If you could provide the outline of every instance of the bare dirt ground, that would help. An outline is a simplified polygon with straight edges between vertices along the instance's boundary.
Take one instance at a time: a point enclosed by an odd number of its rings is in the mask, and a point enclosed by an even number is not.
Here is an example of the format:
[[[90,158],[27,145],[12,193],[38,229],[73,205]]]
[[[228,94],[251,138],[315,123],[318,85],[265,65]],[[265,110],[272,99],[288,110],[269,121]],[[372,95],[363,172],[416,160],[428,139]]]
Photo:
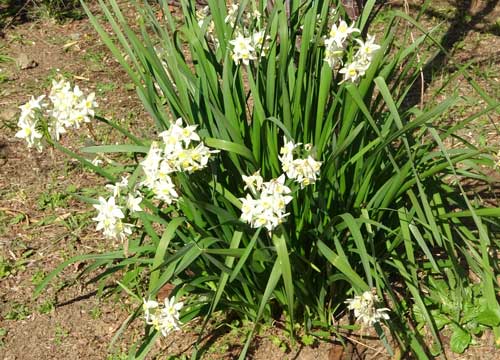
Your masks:
[[[55,151],[39,153],[27,150],[23,142],[15,137],[18,107],[31,97],[47,91],[53,78],[60,73],[87,91],[95,91],[101,105],[100,112],[103,116],[120,120],[135,131],[141,132],[147,117],[130,86],[126,76],[101,43],[87,20],[68,20],[61,24],[46,18],[23,22],[13,21],[0,39],[0,55],[6,55],[13,60],[0,63],[0,359],[123,359],[130,341],[118,340],[111,348],[108,344],[130,312],[131,306],[125,298],[98,298],[95,289],[76,277],[83,264],[69,267],[39,298],[32,298],[33,289],[43,277],[63,261],[75,255],[101,251],[115,246],[94,231],[91,208],[72,196],[87,191],[95,196],[104,182],[99,177],[82,169],[79,165]],[[452,53],[454,61],[447,61],[440,53],[425,71],[426,81],[434,74],[433,81],[424,87],[424,101],[440,101],[430,94],[456,70],[456,65],[471,62],[475,78],[493,99],[500,99],[500,6],[494,1],[443,1],[436,1],[423,19],[428,27],[442,23],[439,37],[446,49]],[[363,359],[388,358],[382,345],[367,338],[353,337],[347,350],[334,343],[323,343],[310,347],[291,346],[281,330],[270,327],[255,339],[251,357],[257,359]],[[206,354],[207,359],[233,359],[244,341],[244,332],[224,328],[213,331],[205,341],[214,344]],[[498,144],[498,119],[482,117],[471,124],[467,135],[471,142],[489,142]],[[157,344],[164,355],[189,355],[191,345],[196,339],[197,324],[192,324],[192,331]],[[463,77],[455,78],[463,106],[454,110],[450,117],[464,117],[483,107]],[[494,347],[492,335],[486,334],[477,344],[460,356],[448,353],[450,359],[499,359],[500,353]],[[93,140],[84,132],[64,137],[64,144],[75,149]],[[141,324],[137,323],[127,331],[125,339],[137,339],[141,334]],[[96,129],[105,140],[115,136],[103,129]],[[421,1],[410,1],[410,11],[416,11]],[[403,9],[401,1],[386,5]]]

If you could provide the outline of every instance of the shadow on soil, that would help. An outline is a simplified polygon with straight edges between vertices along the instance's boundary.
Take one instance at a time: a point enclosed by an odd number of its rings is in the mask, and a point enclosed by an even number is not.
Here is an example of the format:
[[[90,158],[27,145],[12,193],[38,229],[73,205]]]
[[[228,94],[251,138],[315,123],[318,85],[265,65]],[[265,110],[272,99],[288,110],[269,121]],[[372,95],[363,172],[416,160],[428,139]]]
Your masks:
[[[63,21],[69,19],[81,19],[83,16],[83,12],[80,6],[79,0],[0,0],[0,37],[8,27],[22,24],[31,21],[39,16],[43,13],[48,16],[58,21]]]
[[[434,74],[444,68],[448,61],[449,57],[449,53],[453,50],[454,46],[464,40],[471,31],[479,31],[499,36],[500,34],[500,26],[495,25],[487,27],[485,21],[486,17],[492,13],[500,11],[497,7],[499,3],[498,0],[489,0],[485,1],[475,0],[458,0],[453,3],[455,9],[452,16],[447,16],[431,8],[426,9],[425,12],[428,16],[439,18],[450,23],[448,29],[441,39],[440,44],[441,50],[432,58],[426,63],[422,70],[424,84],[422,85],[422,77],[415,82],[407,96],[407,100],[405,103],[405,108],[409,108],[421,102],[422,87],[425,90],[432,82]],[[418,12],[421,8],[414,4],[409,7]]]

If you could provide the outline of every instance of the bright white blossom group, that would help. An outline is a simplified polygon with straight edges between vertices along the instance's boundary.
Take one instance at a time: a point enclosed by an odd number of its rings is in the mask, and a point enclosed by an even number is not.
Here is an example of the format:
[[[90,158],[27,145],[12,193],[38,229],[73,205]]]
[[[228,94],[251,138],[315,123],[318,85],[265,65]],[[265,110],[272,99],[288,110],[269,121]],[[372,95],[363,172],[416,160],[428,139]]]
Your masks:
[[[142,202],[142,195],[137,191],[129,192],[129,185],[127,177],[122,177],[121,181],[114,184],[105,185],[112,193],[107,200],[103,197],[99,197],[98,204],[93,205],[98,212],[97,216],[92,219],[97,222],[96,230],[101,231],[105,237],[124,241],[132,232],[134,225],[124,222],[125,218],[124,209],[131,213],[143,211],[139,204]],[[127,192],[128,194],[127,198],[124,197]],[[119,203],[123,203],[123,205],[118,205]]]
[[[183,308],[183,302],[176,302],[174,297],[168,299],[166,297],[163,303],[159,303],[153,300],[143,300],[143,308],[145,320],[148,325],[152,325],[156,330],[161,332],[164,337],[169,333],[176,330],[180,330],[181,323],[179,319],[180,315],[179,311]]]
[[[292,201],[293,197],[289,195],[291,192],[290,188],[284,185],[285,179],[284,173],[279,177],[268,182],[264,182],[258,171],[249,177],[243,175],[243,179],[246,184],[244,189],[249,189],[253,195],[247,194],[245,198],[240,199],[242,203],[241,212],[242,210],[241,219],[255,228],[265,227],[269,231],[271,231],[283,222],[288,213],[286,213],[286,205]]]
[[[21,113],[18,123],[20,129],[15,136],[26,140],[29,147],[34,147],[41,151],[43,147],[42,140],[43,136],[40,119],[44,118],[47,124],[47,128],[51,137],[55,140],[59,140],[62,133],[66,133],[68,128],[80,128],[81,123],[88,122],[95,114],[95,109],[97,106],[94,93],[85,95],[76,84],[72,89],[70,83],[63,79],[59,81],[53,80],[51,89],[48,98],[51,104],[42,101],[48,99],[43,95],[36,98],[32,97],[30,101],[20,107]]]
[[[240,198],[242,204],[241,209],[242,213],[240,218],[254,228],[264,227],[269,231],[273,230],[284,221],[285,217],[289,215],[286,211],[286,205],[292,201],[291,190],[285,183],[286,177],[300,184],[301,189],[316,182],[321,166],[321,162],[317,161],[310,155],[305,158],[294,158],[294,152],[300,145],[284,139],[284,144],[280,151],[281,155],[279,158],[281,162],[283,173],[277,178],[265,183],[259,171],[249,176],[242,175],[242,178],[245,184],[244,189],[249,191],[244,198]],[[309,152],[312,146],[309,144],[303,147]]]
[[[245,65],[249,65],[250,61],[256,60],[260,57],[264,57],[266,55],[269,48],[270,37],[266,35],[265,30],[258,30],[264,28],[262,24],[262,16],[260,12],[255,9],[252,11],[245,11],[241,20],[240,23],[236,23],[237,19],[239,7],[237,4],[231,4],[228,9],[228,14],[225,19],[225,23],[230,25],[234,30],[235,37],[229,42],[232,47],[232,59],[237,64],[242,63]]]
[[[354,315],[356,320],[360,321],[363,325],[367,325],[371,326],[383,319],[384,320],[388,320],[390,316],[386,313],[391,310],[387,308],[376,308],[376,304],[380,301],[379,300],[378,296],[374,294],[370,291],[366,291],[361,295],[347,300],[346,303],[348,304],[347,308],[354,311]]]
[[[269,47],[268,43],[270,38],[266,35],[264,30],[252,33],[250,36],[246,37],[239,33],[237,35],[235,39],[228,42],[233,46],[232,51],[232,57],[235,63],[241,62],[246,65],[249,65],[249,61],[258,59],[259,56],[264,57]]]
[[[105,185],[112,194],[106,199],[100,196],[98,204],[94,205],[99,214],[93,220],[97,222],[97,230],[101,230],[106,237],[125,241],[128,236],[132,234],[134,226],[126,221],[126,214],[133,214],[142,211],[141,205],[143,197],[139,189],[143,186],[152,192],[155,198],[170,204],[178,200],[179,194],[171,176],[177,172],[191,173],[206,167],[211,154],[218,152],[205,146],[196,132],[196,126],[182,126],[182,119],[178,120],[170,125],[169,129],[159,134],[163,141],[152,143],[148,153],[140,164],[145,176],[142,182],[136,183],[133,187],[129,182],[128,177],[123,177],[117,183]]]
[[[102,231],[104,236],[108,238],[112,238],[124,241],[128,235],[132,234],[132,224],[122,223],[125,216],[122,210],[122,207],[117,205],[115,201],[115,197],[111,196],[107,201],[104,197],[99,197],[99,204],[93,205],[98,212],[98,214],[93,220],[97,222],[96,231]]]
[[[310,155],[305,158],[294,158],[294,150],[298,148],[301,144],[295,144],[291,141],[287,141],[284,137],[284,144],[280,151],[281,156],[279,157],[282,166],[282,170],[286,173],[287,177],[294,180],[299,183],[301,188],[307,186],[316,182],[321,166],[321,162],[317,161]],[[308,144],[305,146],[306,150],[312,148],[312,145]]]
[[[363,76],[364,76],[370,65],[375,52],[380,49],[379,45],[375,44],[375,37],[368,34],[366,42],[356,38],[355,41],[359,46],[351,61],[344,65],[342,61],[345,55],[346,50],[349,44],[348,41],[350,36],[360,33],[359,29],[355,28],[352,23],[349,27],[344,20],[340,20],[339,24],[333,24],[327,37],[324,38],[325,51],[324,56],[324,60],[332,69],[339,65],[343,65],[339,71],[343,76],[343,81],[357,82]]]
[[[29,148],[34,147],[41,151],[42,147],[41,141],[43,134],[39,131],[38,122],[38,117],[42,111],[42,107],[46,105],[41,103],[45,96],[46,95],[42,95],[37,98],[32,97],[29,101],[20,107],[21,111],[20,117],[18,121],[18,125],[20,129],[15,135],[16,137],[24,139],[27,143]]]
[[[145,176],[145,180],[141,183],[153,192],[158,199],[170,204],[174,202],[178,199],[179,195],[175,188],[171,175],[176,172],[184,172],[191,173],[202,169],[206,167],[211,154],[218,152],[210,149],[204,145],[199,136],[195,131],[197,126],[182,126],[182,119],[178,119],[176,122],[171,124],[168,130],[164,131],[159,134],[163,142],[153,142],[147,155],[141,163]]]

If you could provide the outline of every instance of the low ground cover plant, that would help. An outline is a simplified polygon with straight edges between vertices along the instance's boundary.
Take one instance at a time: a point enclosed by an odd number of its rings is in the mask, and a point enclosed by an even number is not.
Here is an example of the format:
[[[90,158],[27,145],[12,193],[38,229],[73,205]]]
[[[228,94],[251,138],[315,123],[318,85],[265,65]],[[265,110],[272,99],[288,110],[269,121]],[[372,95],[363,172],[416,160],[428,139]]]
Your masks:
[[[144,339],[131,350],[132,358],[144,358],[158,338],[183,329],[193,318],[203,319],[202,334],[209,320],[219,311],[254,323],[239,356],[244,359],[259,322],[281,321],[293,339],[298,327],[308,336],[342,338],[343,329],[354,329],[350,324],[341,325],[338,320],[351,311],[355,330],[364,331],[373,327],[391,354],[395,346],[422,359],[442,350],[439,330],[448,325],[469,341],[453,348],[462,352],[479,332],[460,319],[461,309],[439,306],[438,296],[472,303],[481,329],[492,329],[499,339],[500,311],[497,296],[498,208],[486,207],[464,188],[469,178],[489,184],[488,170],[495,166],[497,147],[478,148],[462,140],[456,131],[478,116],[498,110],[498,105],[474,84],[486,103],[484,110],[448,128],[438,123],[458,99],[451,97],[428,109],[410,105],[408,101],[423,61],[418,54],[431,34],[413,38],[404,32],[396,37],[403,21],[421,29],[418,22],[399,12],[392,13],[382,35],[373,36],[369,27],[376,1],[367,1],[360,17],[352,22],[337,1],[276,1],[272,6],[260,1],[244,1],[227,6],[224,1],[210,0],[205,8],[192,1],[180,1],[182,17],[174,15],[166,0],[156,6],[134,2],[138,26],[132,27],[116,1],[98,1],[105,16],[104,25],[83,5],[101,38],[130,77],[157,130],[155,138],[141,139],[117,123],[96,116],[98,99],[63,80],[53,82],[49,95],[34,97],[22,107],[17,136],[41,152],[45,146],[54,146],[109,180],[107,196],[87,200],[96,208],[95,223],[116,249],[109,252],[79,256],[60,265],[36,288],[39,293],[66,265],[87,259],[93,262],[82,272],[101,271],[92,281],[115,284],[114,290],[124,290],[137,304],[136,310],[123,326],[142,316],[146,327]],[[81,148],[84,153],[99,154],[93,162],[57,142],[70,128],[78,129],[93,121],[106,123],[129,139],[126,143]],[[481,301],[472,300],[470,290],[475,278],[481,278],[482,291],[473,292]],[[445,145],[450,137],[463,143],[450,149]],[[117,161],[108,160],[115,153],[126,154]],[[169,288],[168,296],[158,296]],[[432,348],[425,340],[432,337]]]

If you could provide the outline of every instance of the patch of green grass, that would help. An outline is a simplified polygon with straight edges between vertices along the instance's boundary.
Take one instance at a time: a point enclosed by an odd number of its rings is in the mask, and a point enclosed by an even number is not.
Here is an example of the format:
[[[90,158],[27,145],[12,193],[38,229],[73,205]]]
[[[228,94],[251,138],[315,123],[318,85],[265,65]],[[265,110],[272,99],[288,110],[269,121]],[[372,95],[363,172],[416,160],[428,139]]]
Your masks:
[[[115,352],[117,353],[112,353],[107,355],[106,360],[125,360],[129,358],[127,353],[123,352]]]
[[[11,262],[7,260],[2,257],[0,257],[0,279],[5,278],[11,275],[13,272],[14,267],[13,266]]]
[[[32,284],[35,286],[39,285],[42,281],[46,275],[46,274],[43,270],[39,269],[32,275],[31,280]]]
[[[9,311],[5,314],[4,318],[7,320],[22,320],[26,319],[30,314],[31,316],[31,311],[27,305],[17,302],[13,302]]]
[[[33,254],[33,250],[29,249],[22,253],[22,255],[15,260],[6,259],[0,255],[0,279],[8,277],[16,274],[25,270],[25,266],[28,261],[28,258]]]
[[[55,308],[55,304],[53,300],[47,300],[41,304],[37,309],[40,314],[47,314],[52,312]]]
[[[57,345],[61,345],[65,339],[69,336],[69,330],[60,325],[57,325],[55,330],[54,343]]]
[[[86,62],[90,62],[96,65],[103,66],[103,62],[105,55],[103,52],[94,51],[90,50],[88,50],[83,54],[82,59]]]
[[[9,225],[14,225],[18,224],[24,220],[25,220],[26,216],[25,214],[21,213],[16,215],[9,221]]]
[[[97,303],[90,311],[90,314],[93,319],[96,320],[100,318],[102,314],[102,312],[100,307]]]
[[[49,209],[54,210],[61,207],[66,207],[68,202],[68,194],[62,192],[54,191],[48,191],[41,193],[37,201],[37,206],[39,210],[45,210]]]
[[[10,77],[5,68],[3,66],[1,67],[0,68],[0,84],[1,84],[8,81]],[[0,64],[5,63],[12,62],[13,60],[12,58],[6,55],[3,51],[3,47],[0,47]]]
[[[113,91],[117,89],[117,85],[115,83],[109,82],[98,82],[96,85],[96,91],[99,95],[103,95],[109,92]]]

